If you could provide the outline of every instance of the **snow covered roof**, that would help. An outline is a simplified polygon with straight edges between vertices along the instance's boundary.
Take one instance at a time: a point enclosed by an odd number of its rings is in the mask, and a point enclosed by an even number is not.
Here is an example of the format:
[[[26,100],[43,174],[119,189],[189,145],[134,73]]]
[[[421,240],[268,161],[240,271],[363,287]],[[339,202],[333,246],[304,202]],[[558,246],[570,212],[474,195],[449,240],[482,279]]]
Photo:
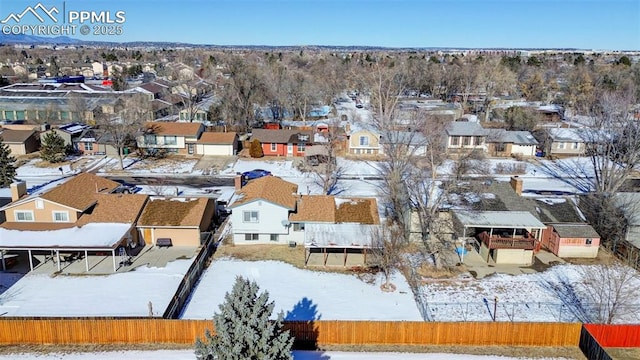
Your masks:
[[[544,229],[547,227],[529,212],[525,211],[459,211],[454,211],[454,214],[464,227],[481,227],[504,228],[535,228]]]
[[[121,240],[129,231],[132,225],[119,223],[92,223],[79,227],[74,227],[55,230],[39,231],[27,230],[25,231],[0,228],[0,248],[102,248],[112,248],[118,244]]]
[[[372,247],[372,233],[378,229],[380,225],[366,225],[350,223],[332,224],[325,224],[313,223],[305,225],[305,246],[310,247],[355,247],[357,248]]]

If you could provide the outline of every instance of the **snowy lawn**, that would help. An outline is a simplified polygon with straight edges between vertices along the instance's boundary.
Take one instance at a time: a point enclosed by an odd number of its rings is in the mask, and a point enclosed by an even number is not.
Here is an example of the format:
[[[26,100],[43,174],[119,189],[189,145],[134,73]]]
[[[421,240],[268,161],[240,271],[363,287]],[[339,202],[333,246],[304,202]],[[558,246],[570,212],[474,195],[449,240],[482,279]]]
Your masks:
[[[55,176],[68,175],[78,173],[80,169],[73,166],[73,162],[69,162],[61,164],[45,164],[40,158],[36,158],[17,168],[16,172],[18,178],[25,177],[50,176]],[[59,171],[61,167],[63,171]]]
[[[496,321],[570,322],[578,321],[585,322],[594,321],[596,315],[592,300],[587,296],[587,292],[597,291],[584,277],[584,273],[592,271],[596,265],[556,265],[541,273],[516,275],[498,274],[478,280],[469,278],[427,282],[423,285],[421,290],[432,321],[492,321],[497,297]],[[635,297],[617,323],[640,323],[640,298]],[[640,288],[640,277],[631,283],[631,288]]]
[[[167,175],[174,174],[186,174],[201,175],[202,170],[193,169],[198,161],[194,159],[188,159],[177,156],[173,157],[172,156],[162,159],[154,159],[152,158],[142,159],[134,157],[128,157],[123,160],[124,170],[120,169],[119,159],[115,158],[108,158],[108,161],[104,161],[99,171],[101,173],[105,173],[113,171],[123,171],[130,174],[141,175],[154,175],[163,174]]]
[[[23,277],[9,289],[0,295],[0,312],[7,316],[149,316],[148,302],[152,302],[154,315],[161,316],[175,292],[178,285],[191,264],[191,260],[178,260],[169,263],[163,268],[139,267],[129,272],[103,276],[59,276],[53,277],[43,274],[30,274]]]
[[[421,317],[409,286],[403,276],[396,274],[392,282],[398,287],[395,292],[389,293],[381,291],[382,277],[371,275],[371,282],[365,282],[354,275],[331,273],[299,269],[285,263],[273,261],[261,261],[251,262],[228,259],[221,259],[213,262],[201,279],[182,316],[186,319],[210,319],[224,300],[225,293],[230,291],[237,275],[257,282],[262,291],[268,291],[271,300],[275,302],[274,315],[281,311],[285,313],[285,319],[308,320],[357,320],[422,321]]]
[[[293,360],[388,360],[437,360],[528,360],[525,358],[520,358],[499,356],[454,354],[424,353],[420,354],[414,353],[363,353],[330,351],[324,352],[300,351],[293,351]],[[191,360],[195,359],[195,355],[193,351],[189,350],[160,350],[156,351],[129,351],[107,352],[79,353],[59,354],[55,353],[47,354],[18,354],[0,355],[0,360],[100,360],[123,359],[148,360]],[[544,358],[536,358],[541,360]]]

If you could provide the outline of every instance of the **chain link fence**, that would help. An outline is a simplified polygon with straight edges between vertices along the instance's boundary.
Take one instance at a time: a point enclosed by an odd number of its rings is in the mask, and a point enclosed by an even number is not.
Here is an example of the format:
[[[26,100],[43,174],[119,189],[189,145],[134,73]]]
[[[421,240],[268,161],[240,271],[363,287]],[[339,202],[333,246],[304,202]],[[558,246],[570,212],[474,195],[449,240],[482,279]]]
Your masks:
[[[532,302],[502,302],[498,299],[484,299],[480,302],[462,302],[452,303],[428,302],[424,296],[417,296],[417,303],[425,321],[439,321],[443,322],[456,321],[489,321],[512,322],[572,322],[595,323],[608,323],[611,315],[613,322],[640,323],[640,305],[620,306],[613,308],[611,304],[575,304]]]

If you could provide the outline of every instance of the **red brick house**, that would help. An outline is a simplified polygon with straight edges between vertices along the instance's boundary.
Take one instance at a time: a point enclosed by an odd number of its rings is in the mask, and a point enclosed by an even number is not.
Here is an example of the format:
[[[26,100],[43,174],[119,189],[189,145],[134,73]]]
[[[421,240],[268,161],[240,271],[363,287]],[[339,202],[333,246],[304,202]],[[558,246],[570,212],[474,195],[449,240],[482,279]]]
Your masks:
[[[251,140],[257,139],[261,143],[263,152],[265,156],[305,156],[306,147],[312,145],[314,135],[312,130],[284,129],[253,129]]]

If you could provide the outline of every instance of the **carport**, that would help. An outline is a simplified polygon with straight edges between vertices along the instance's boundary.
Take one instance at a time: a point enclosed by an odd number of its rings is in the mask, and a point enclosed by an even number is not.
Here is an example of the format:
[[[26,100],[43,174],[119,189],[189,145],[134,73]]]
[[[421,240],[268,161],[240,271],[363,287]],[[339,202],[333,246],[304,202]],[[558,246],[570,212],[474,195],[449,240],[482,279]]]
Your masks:
[[[130,236],[132,227],[130,224],[114,223],[93,223],[78,227],[74,227],[56,230],[45,231],[23,230],[12,230],[0,227],[0,259],[3,271],[7,270],[4,251],[27,251],[29,256],[30,270],[34,269],[32,256],[34,251],[43,252],[50,252],[57,263],[58,272],[61,270],[61,260],[66,257],[60,253],[84,253],[85,267],[89,272],[88,254],[99,252],[110,253],[113,260],[113,271],[117,271],[116,256],[116,249],[122,244],[127,242]]]
[[[324,224],[322,223],[305,223],[305,249],[304,253],[305,259],[305,266],[307,266],[311,254],[321,252],[323,256],[323,265],[326,266],[329,253],[341,253],[343,257],[342,266],[346,266],[349,253],[357,252],[364,254],[364,261],[366,264],[367,251],[371,252],[375,247],[372,243],[373,234],[379,227],[379,225],[366,225],[354,223]]]

